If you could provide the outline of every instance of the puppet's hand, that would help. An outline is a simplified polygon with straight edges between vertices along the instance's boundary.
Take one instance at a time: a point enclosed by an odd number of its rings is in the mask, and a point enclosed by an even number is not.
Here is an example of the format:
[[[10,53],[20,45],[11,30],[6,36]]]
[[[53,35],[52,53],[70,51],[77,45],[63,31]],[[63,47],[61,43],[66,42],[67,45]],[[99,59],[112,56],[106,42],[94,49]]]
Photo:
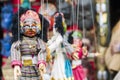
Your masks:
[[[74,60],[78,60],[79,59],[78,55],[79,54],[75,52],[75,54],[74,52],[72,56]]]
[[[41,75],[45,73],[46,71],[45,64],[41,63],[40,65],[39,63],[39,70]]]
[[[102,56],[102,53],[99,53],[97,52],[96,51],[95,56],[98,57]]]
[[[18,80],[18,78],[21,74],[20,66],[15,66],[14,69],[14,80]]]
[[[77,46],[74,44],[72,44],[72,47],[75,49]]]
[[[88,54],[88,51],[86,46],[83,46],[82,49],[84,57],[85,56]]]
[[[39,68],[40,76],[40,80],[44,80],[43,77],[43,75],[46,71],[45,65],[41,63],[40,65],[39,63]]]

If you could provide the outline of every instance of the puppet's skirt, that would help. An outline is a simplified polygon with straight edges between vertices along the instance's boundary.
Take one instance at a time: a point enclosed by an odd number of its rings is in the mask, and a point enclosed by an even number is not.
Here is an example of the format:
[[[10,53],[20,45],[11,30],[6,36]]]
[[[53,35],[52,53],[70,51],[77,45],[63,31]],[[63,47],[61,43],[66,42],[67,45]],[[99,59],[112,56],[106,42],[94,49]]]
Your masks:
[[[69,80],[67,79],[72,80],[72,71],[70,61],[66,59],[63,53],[58,53],[55,57],[52,70],[51,75],[51,80]]]
[[[83,67],[80,65],[76,66],[76,67],[72,69],[74,78],[74,80],[85,80],[86,77],[85,74]]]

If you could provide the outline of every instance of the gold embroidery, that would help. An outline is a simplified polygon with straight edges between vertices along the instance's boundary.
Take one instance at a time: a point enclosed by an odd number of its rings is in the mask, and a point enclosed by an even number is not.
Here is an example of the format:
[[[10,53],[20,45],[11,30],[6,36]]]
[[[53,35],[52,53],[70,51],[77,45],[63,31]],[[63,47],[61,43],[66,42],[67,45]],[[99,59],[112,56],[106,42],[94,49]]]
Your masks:
[[[46,52],[47,52],[46,59],[47,63],[48,61],[49,63],[52,58],[51,54],[50,53],[50,49],[48,48],[47,47]]]
[[[58,79],[59,80],[74,80],[74,77],[68,77],[70,78],[66,78]],[[57,80],[53,77],[52,76],[50,80]]]
[[[32,60],[30,59],[26,60],[23,60],[23,65],[26,66],[32,66]]]

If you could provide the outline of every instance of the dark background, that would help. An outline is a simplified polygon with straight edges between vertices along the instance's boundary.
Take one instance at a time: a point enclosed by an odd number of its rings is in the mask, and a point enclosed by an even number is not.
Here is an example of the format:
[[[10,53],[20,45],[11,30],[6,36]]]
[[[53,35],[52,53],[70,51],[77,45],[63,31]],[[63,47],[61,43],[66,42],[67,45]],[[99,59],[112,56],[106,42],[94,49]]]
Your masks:
[[[112,29],[114,26],[118,21],[119,19],[120,21],[120,0],[109,0],[110,2],[109,1],[110,5],[109,4],[110,8],[110,23]]]

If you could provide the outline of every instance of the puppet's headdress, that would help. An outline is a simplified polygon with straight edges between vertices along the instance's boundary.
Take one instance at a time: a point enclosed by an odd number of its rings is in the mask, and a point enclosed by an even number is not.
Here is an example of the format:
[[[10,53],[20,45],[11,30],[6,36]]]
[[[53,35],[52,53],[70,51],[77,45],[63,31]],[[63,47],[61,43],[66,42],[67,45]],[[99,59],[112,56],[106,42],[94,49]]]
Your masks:
[[[27,13],[22,14],[20,18],[20,24],[22,28],[24,23],[24,22],[29,19],[35,20],[34,21],[37,25],[37,26],[41,31],[41,25],[39,24],[41,24],[39,16],[36,12],[32,10],[28,10],[28,11],[25,12]]]
[[[73,38],[77,38],[82,39],[82,33],[79,31],[74,31],[72,35]]]

